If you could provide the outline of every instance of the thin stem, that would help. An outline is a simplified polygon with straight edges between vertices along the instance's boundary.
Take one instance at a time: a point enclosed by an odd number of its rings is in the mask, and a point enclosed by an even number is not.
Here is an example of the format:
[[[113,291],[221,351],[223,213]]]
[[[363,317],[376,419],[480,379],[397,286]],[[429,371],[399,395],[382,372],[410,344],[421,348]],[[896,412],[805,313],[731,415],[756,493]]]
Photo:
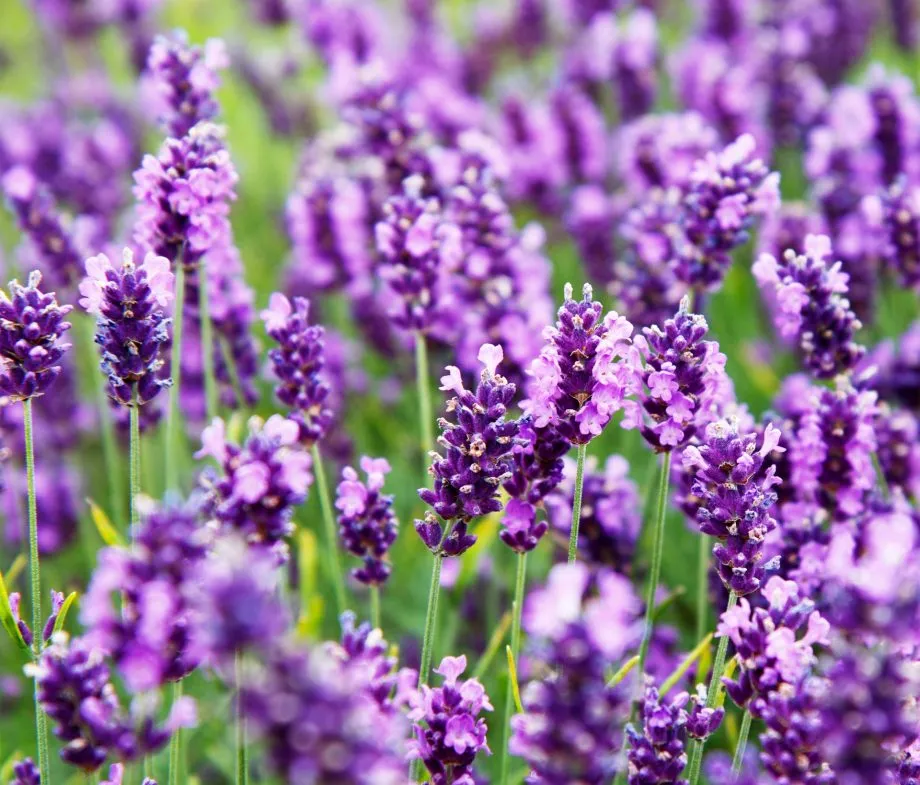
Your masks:
[[[882,495],[883,499],[888,500],[890,497],[890,488],[876,450],[871,453],[871,458],[876,477],[878,487]]]
[[[572,563],[576,561],[581,510],[585,462],[587,446],[586,444],[579,444],[577,451],[577,462],[572,517],[568,555],[568,562]]]
[[[346,610],[346,592],[339,555],[336,528],[326,475],[318,446],[314,443],[312,450],[314,469],[324,525],[326,531],[327,547],[332,575],[333,589],[339,615]]]
[[[165,474],[167,491],[178,490],[179,483],[178,446],[178,431],[180,418],[179,403],[180,398],[182,339],[184,316],[185,282],[185,269],[181,258],[176,261],[173,336],[171,351],[171,372],[172,384],[169,390],[169,401],[166,426]]]
[[[244,411],[247,403],[243,390],[235,358],[230,347],[225,339],[221,336],[219,343],[224,363],[225,368],[230,379],[231,388],[236,398],[237,406],[240,411]]]
[[[370,588],[370,608],[371,624],[374,629],[381,629],[381,622],[380,618],[381,614],[380,609],[380,587],[376,585],[372,585]]]
[[[180,770],[181,760],[181,727],[176,727],[170,740],[169,753],[168,781],[170,785],[180,785],[182,781]],[[183,682],[180,680],[173,683],[173,706],[179,701],[183,693]]]
[[[728,636],[721,636],[713,666],[712,674],[707,694],[707,707],[715,707],[719,701],[723,687],[721,681],[723,675],[728,645]],[[699,779],[705,740],[693,740],[688,771],[689,775],[687,779],[690,785],[696,785]],[[737,603],[738,595],[732,590],[729,595],[726,611],[730,611]]]
[[[511,650],[514,661],[518,661],[520,647],[522,609],[526,576],[526,568],[527,552],[518,553],[514,599],[512,609]],[[510,738],[510,719],[514,707],[512,683],[510,673],[506,690],[506,699],[503,725],[505,738],[502,750],[501,770],[500,785],[507,785],[508,781],[510,762],[509,744]]]
[[[443,556],[439,552],[434,558],[427,608],[418,678],[418,687],[427,684],[433,651],[433,647],[436,630],[436,623],[440,589],[440,580]],[[411,763],[410,774],[410,781],[417,782],[421,767],[421,761],[416,759]]]
[[[38,537],[37,503],[35,487],[35,468],[34,455],[32,398],[23,400],[24,435],[27,481],[29,537],[33,637],[32,648],[33,658],[37,661],[41,653],[42,635],[41,585]],[[49,782],[47,735],[46,719],[39,700],[38,680],[35,679],[34,695],[36,726],[36,739],[41,781],[45,783]]]
[[[243,714],[241,697],[242,673],[242,656],[238,651],[235,656],[235,670],[237,690],[236,699],[236,716],[235,720],[236,732],[236,757],[237,763],[235,785],[248,785],[248,764],[246,723]]]
[[[708,535],[704,534],[700,536],[698,555],[697,576],[698,583],[697,587],[696,620],[696,640],[701,640],[705,634],[708,627],[708,606],[709,596],[708,587],[711,541]]]
[[[415,338],[415,351],[416,377],[420,424],[420,436],[422,443],[422,452],[423,456],[430,450],[435,449],[431,395],[429,379],[427,343],[425,335],[421,332],[417,332]]]
[[[741,727],[732,765],[732,771],[736,778],[740,772],[742,767],[751,724],[752,716],[749,710],[746,710],[743,715]]]
[[[198,268],[198,281],[199,289],[198,294],[199,316],[201,324],[202,359],[203,365],[205,388],[206,414],[208,422],[218,415],[219,406],[217,381],[215,377],[213,327],[210,312],[205,258],[202,258]]]
[[[671,462],[671,451],[663,454],[659,478],[656,509],[656,517],[654,523],[651,565],[646,597],[646,608],[643,635],[640,647],[638,669],[641,679],[643,674],[653,629],[655,601],[660,575],[663,549],[666,514]]]
[[[132,404],[129,409],[130,419],[130,456],[129,460],[130,472],[130,491],[129,500],[130,508],[131,536],[132,540],[140,523],[138,504],[140,490],[140,458],[141,446],[139,422],[139,405],[137,401],[137,392],[135,388]]]

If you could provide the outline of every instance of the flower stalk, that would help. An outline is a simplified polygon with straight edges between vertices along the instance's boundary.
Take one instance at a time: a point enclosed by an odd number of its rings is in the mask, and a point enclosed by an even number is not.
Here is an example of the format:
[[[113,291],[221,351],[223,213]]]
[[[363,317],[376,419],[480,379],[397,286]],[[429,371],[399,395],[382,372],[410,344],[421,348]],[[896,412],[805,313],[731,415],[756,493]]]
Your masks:
[[[577,556],[578,538],[581,512],[587,444],[579,444],[577,450],[577,461],[572,516],[572,521],[568,553],[568,563],[576,562]]]
[[[526,579],[526,570],[527,552],[518,552],[514,598],[512,608],[511,653],[513,661],[517,663],[520,652],[522,612]],[[510,720],[514,706],[513,685],[511,675],[509,672],[503,723],[504,741],[502,752],[501,771],[500,782],[504,785],[508,783],[510,760],[509,746],[510,736]]]

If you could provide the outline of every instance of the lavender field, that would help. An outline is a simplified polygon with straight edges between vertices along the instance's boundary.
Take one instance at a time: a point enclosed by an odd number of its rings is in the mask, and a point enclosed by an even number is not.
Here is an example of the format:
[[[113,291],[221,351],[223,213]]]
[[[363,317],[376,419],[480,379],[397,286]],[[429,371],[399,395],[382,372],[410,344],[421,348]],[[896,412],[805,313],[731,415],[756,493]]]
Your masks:
[[[0,785],[703,785],[919,785],[920,762],[920,0],[0,0],[0,269],[0,484]]]

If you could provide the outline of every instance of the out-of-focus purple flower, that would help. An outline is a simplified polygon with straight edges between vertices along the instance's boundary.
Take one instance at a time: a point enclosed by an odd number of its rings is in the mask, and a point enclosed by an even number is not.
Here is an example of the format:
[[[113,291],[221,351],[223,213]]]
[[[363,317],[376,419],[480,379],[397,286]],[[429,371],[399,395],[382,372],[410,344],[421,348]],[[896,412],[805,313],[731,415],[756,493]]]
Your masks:
[[[40,771],[38,767],[31,758],[26,758],[12,766],[12,773],[14,778],[8,785],[41,785]]]
[[[475,394],[465,388],[459,369],[448,365],[440,388],[455,395],[447,403],[447,411],[457,420],[455,424],[442,417],[439,422],[442,433],[438,441],[445,449],[444,456],[432,452],[433,461],[430,471],[434,478],[433,489],[419,489],[419,497],[435,511],[426,514],[425,521],[416,520],[414,527],[425,544],[433,553],[449,556],[459,555],[475,543],[475,536],[466,533],[471,518],[502,510],[502,504],[498,497],[500,485],[510,479],[513,462],[512,452],[519,428],[517,421],[506,421],[505,415],[517,389],[496,371],[503,358],[502,346],[486,344],[480,350],[479,357],[484,366]],[[442,526],[435,514],[449,526],[446,540]]]
[[[110,754],[124,761],[132,761],[163,748],[175,730],[195,724],[195,703],[186,696],[174,704],[165,723],[158,726],[151,715],[136,717],[125,712],[117,695],[101,650],[92,647],[83,639],[69,639],[65,633],[56,633],[36,663],[26,666],[37,681],[37,697],[52,723],[55,736],[65,743],[60,752],[62,760],[86,772],[93,772],[99,769]]]
[[[718,399],[723,389],[725,355],[721,353],[716,342],[703,340],[709,326],[702,315],[689,313],[689,300],[685,298],[675,316],[666,320],[663,325],[645,328],[642,335],[636,335],[628,360],[634,377],[627,392],[638,392],[639,401],[628,400],[625,406],[624,428],[639,428],[646,441],[658,452],[666,452],[680,447],[693,437],[699,425],[699,419]]]
[[[391,569],[386,556],[398,533],[398,523],[393,508],[393,496],[381,493],[386,475],[390,472],[390,464],[383,458],[373,459],[365,456],[360,459],[360,465],[367,478],[365,482],[360,481],[356,471],[350,466],[342,470],[342,482],[338,485],[335,505],[340,511],[338,518],[339,532],[346,550],[353,555],[363,560],[363,566],[352,571],[353,577],[365,585],[380,586],[388,579]]]
[[[827,225],[822,216],[810,204],[784,201],[778,209],[767,215],[761,225],[757,240],[757,256],[767,254],[778,259],[783,258],[786,251],[791,250],[797,255],[804,253],[806,237],[810,235],[828,235]]]
[[[220,111],[213,94],[220,85],[218,71],[226,67],[229,61],[223,42],[218,39],[211,39],[202,47],[190,45],[186,31],[177,30],[169,36],[158,36],[153,42],[147,62],[148,74],[163,105],[159,121],[167,136],[178,138],[185,136],[198,122],[214,119]]]
[[[163,345],[169,340],[167,328],[170,320],[163,314],[173,299],[173,277],[168,259],[148,253],[141,265],[135,265],[132,252],[126,248],[120,269],[116,269],[105,254],[89,258],[86,263],[87,277],[80,285],[81,306],[97,318],[97,340],[102,352],[102,370],[108,376],[109,396],[124,406],[139,406],[152,400],[171,380],[161,378]]]
[[[300,440],[309,447],[322,440],[331,425],[333,414],[329,406],[330,387],[323,375],[325,364],[324,327],[308,324],[309,303],[305,298],[295,297],[292,304],[285,295],[276,292],[271,295],[269,307],[261,313],[267,332],[280,346],[269,351],[274,373],[280,382],[275,391],[280,401],[292,409],[291,417],[299,426]]]
[[[567,170],[566,181],[570,184],[602,181],[607,172],[607,134],[602,114],[593,102],[576,88],[567,86],[553,92],[550,96],[550,108],[562,136],[565,166]]]
[[[300,25],[307,40],[314,47],[327,65],[335,66],[340,63],[355,65],[370,63],[380,52],[381,33],[385,28],[385,22],[380,16],[379,9],[354,0],[309,0],[304,3],[294,3],[291,9],[292,18]]]
[[[866,350],[854,341],[854,335],[862,326],[850,307],[847,297],[849,276],[842,272],[840,262],[830,263],[832,250],[829,237],[810,234],[805,240],[805,249],[802,255],[788,249],[780,261],[765,253],[755,264],[753,270],[760,286],[771,292],[776,304],[774,316],[779,334],[788,340],[796,340],[804,356],[805,363],[818,378],[828,378],[852,370]]]
[[[777,525],[769,511],[777,498],[771,488],[781,481],[775,475],[775,467],[771,466],[761,474],[765,456],[778,449],[780,432],[771,425],[767,426],[758,450],[756,433],[739,434],[736,422],[723,420],[708,425],[700,445],[688,445],[683,452],[684,467],[694,475],[692,495],[699,500],[696,517],[701,533],[719,539],[713,550],[720,576],[726,587],[740,595],[750,594],[761,587],[765,571],[763,547],[764,538]]]
[[[604,315],[602,305],[593,299],[593,289],[585,283],[582,301],[573,301],[571,285],[566,285],[564,302],[558,312],[556,325],[547,328],[544,333],[545,344],[540,356],[535,359],[529,370],[528,399],[522,406],[538,428],[552,425],[573,444],[586,444],[601,432],[615,412],[623,408],[630,372],[624,360],[632,333],[632,325],[613,310]]]
[[[566,228],[576,245],[588,276],[592,281],[605,287],[609,286],[615,278],[616,249],[614,243],[614,228],[620,215],[616,200],[607,194],[602,186],[592,184],[578,187],[572,193],[568,212],[565,217]]]
[[[478,753],[491,754],[486,740],[487,726],[485,720],[479,716],[483,709],[490,712],[493,708],[482,684],[474,678],[460,680],[460,676],[466,668],[466,656],[445,657],[435,671],[445,679],[441,687],[433,688],[423,684],[411,701],[411,710],[408,715],[413,724],[414,740],[409,742],[409,758],[421,760],[431,776],[434,785],[473,782],[473,765]]]
[[[202,448],[195,457],[211,457],[219,464],[220,474],[209,469],[202,477],[201,482],[205,492],[204,513],[215,521],[223,531],[236,532],[253,545],[276,550],[280,558],[286,558],[285,539],[293,529],[292,518],[294,507],[303,502],[313,481],[312,460],[309,453],[299,447],[299,428],[296,422],[278,415],[274,415],[261,424],[256,420],[250,421],[250,434],[242,446],[226,442],[224,422],[217,417],[202,433]]]
[[[332,653],[322,648],[278,645],[261,663],[248,670],[240,687],[240,700],[249,728],[265,745],[269,769],[287,782],[345,782],[357,785],[400,785],[406,781],[406,768],[400,753],[404,728],[399,714],[384,714],[366,689],[366,682],[357,671],[352,671]]]
[[[45,293],[40,290],[41,274],[36,271],[30,274],[27,287],[15,281],[10,282],[10,295],[0,291],[0,392],[18,402],[44,395],[62,372],[60,363],[70,344],[61,342],[62,335],[72,326],[63,319],[73,308],[69,305],[59,306],[54,293]]]
[[[877,390],[882,398],[894,404],[899,404],[916,414],[920,413],[920,321],[916,321],[909,326],[896,342],[884,341],[876,346],[864,359],[859,370],[876,369],[870,380],[870,386]]]
[[[902,176],[880,197],[870,196],[864,203],[864,212],[869,213],[870,222],[877,225],[883,232],[881,253],[884,264],[897,275],[903,285],[916,289],[920,286],[920,185],[912,185]]]
[[[80,513],[78,502],[82,497],[81,490],[82,484],[80,475],[55,452],[60,448],[53,445],[46,451],[42,450],[41,435],[42,429],[36,426],[36,453],[40,458],[35,465],[35,483],[38,520],[38,537],[39,551],[42,556],[52,556],[67,547],[75,538],[79,529]],[[26,511],[27,478],[24,467],[7,466],[4,470],[7,486],[4,490],[2,506],[6,524],[5,530],[6,542],[12,547],[26,547],[28,543]]]
[[[130,549],[110,547],[100,552],[97,566],[85,596],[81,602],[81,620],[87,630],[85,639],[88,646],[102,650],[112,659],[132,693],[141,693],[184,678],[197,666],[199,659],[189,651],[190,624],[186,585],[196,579],[205,555],[206,533],[192,510],[166,508],[150,512],[134,534]]]
[[[602,569],[597,575],[597,595],[583,601],[589,585],[589,570],[581,563],[558,565],[551,570],[546,586],[532,591],[524,604],[524,626],[535,646],[533,653],[548,669],[546,676],[529,682],[522,695],[524,713],[512,717],[511,753],[523,758],[531,769],[530,782],[548,785],[581,782],[593,785],[609,782],[616,772],[622,736],[622,724],[630,710],[625,689],[607,686],[607,668],[627,651],[637,640],[636,620],[641,607],[626,578]]]
[[[648,9],[640,8],[633,11],[621,25],[613,62],[613,76],[621,119],[628,120],[636,118],[648,112],[653,106],[657,91],[659,50],[658,29],[655,15]]]
[[[641,527],[641,504],[635,484],[629,477],[629,463],[621,455],[610,455],[601,471],[593,462],[585,468],[578,544],[579,560],[593,566],[607,567],[625,575],[631,574],[635,549]],[[573,466],[569,462],[564,484],[546,500],[553,528],[568,538],[570,532],[574,485]]]
[[[915,0],[889,0],[889,5],[891,21],[891,27],[896,44],[906,52],[914,52],[920,39],[920,11]]]
[[[36,261],[57,286],[65,287],[74,283],[80,276],[80,254],[72,230],[66,226],[47,188],[39,182],[32,170],[20,165],[10,169],[4,174],[0,183],[21,230],[28,240]]]
[[[906,497],[917,498],[920,493],[920,423],[914,413],[901,409],[894,409],[882,401],[878,407],[878,415],[875,422],[876,432],[876,455],[888,486],[892,489],[900,489]]]
[[[736,773],[733,770],[733,758],[726,753],[718,751],[710,753],[706,756],[703,771],[705,777],[711,785],[771,785],[772,780],[768,780],[759,769],[757,762],[757,755],[750,747],[742,762],[740,771]]]

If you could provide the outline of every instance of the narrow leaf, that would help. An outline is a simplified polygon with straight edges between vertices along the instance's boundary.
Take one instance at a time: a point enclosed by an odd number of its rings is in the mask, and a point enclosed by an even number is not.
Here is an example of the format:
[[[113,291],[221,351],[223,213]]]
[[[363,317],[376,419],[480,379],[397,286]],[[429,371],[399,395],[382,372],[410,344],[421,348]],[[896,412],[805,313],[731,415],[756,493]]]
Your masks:
[[[684,586],[679,586],[654,608],[652,616],[653,621],[657,621],[666,610],[682,596],[687,592]]]
[[[317,592],[318,549],[316,536],[310,531],[303,529],[297,529],[297,553],[300,582],[301,616],[298,622],[298,633],[306,638],[314,637],[318,632],[324,613],[324,605],[322,595]]]
[[[12,614],[9,601],[9,597],[2,574],[0,574],[0,623],[13,641],[21,649],[27,652],[31,649],[23,638],[15,619]]]
[[[9,585],[13,585],[26,567],[28,563],[27,557],[20,552],[14,560],[6,574],[6,580]]]
[[[491,637],[483,654],[479,660],[473,673],[473,678],[481,680],[486,671],[499,650],[511,625],[512,616],[510,612],[506,612],[501,619]]]
[[[732,679],[739,664],[737,656],[732,657],[724,671],[723,678]],[[720,691],[718,700],[716,703],[716,708],[722,707],[725,701],[726,693],[724,689],[720,685]],[[716,688],[714,684],[712,688]]]
[[[63,630],[67,616],[72,606],[75,602],[78,596],[78,592],[71,592],[66,598],[62,606],[53,628],[53,633],[57,633]]]
[[[89,506],[92,520],[97,531],[104,544],[108,546],[125,546],[124,540],[102,508],[91,499],[87,497],[86,501]]]
[[[512,651],[510,645],[506,645],[506,653],[508,664],[508,671],[512,686],[513,699],[518,713],[524,713],[524,709],[522,705],[519,686],[517,676],[516,667]]]
[[[713,637],[713,633],[709,633],[703,639],[686,657],[679,665],[673,673],[662,683],[660,690],[660,696],[665,696],[678,682],[690,668],[702,655],[710,646]]]
[[[632,671],[639,661],[639,656],[637,655],[629,659],[624,664],[608,681],[606,686],[611,687],[615,686],[623,681],[630,672]]]

